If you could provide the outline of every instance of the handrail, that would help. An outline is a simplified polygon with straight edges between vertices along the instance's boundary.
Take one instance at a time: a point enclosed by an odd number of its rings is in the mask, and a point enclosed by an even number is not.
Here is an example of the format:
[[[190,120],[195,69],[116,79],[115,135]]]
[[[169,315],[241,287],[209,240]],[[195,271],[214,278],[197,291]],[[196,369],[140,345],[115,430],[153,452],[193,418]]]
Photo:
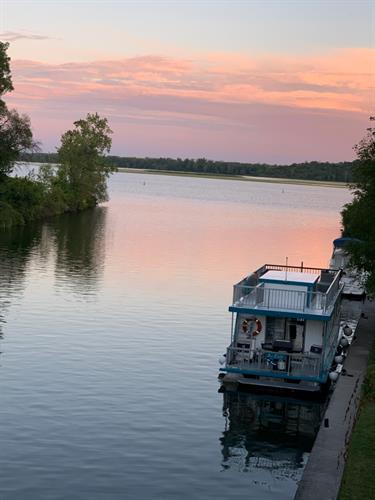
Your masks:
[[[269,287],[265,288],[263,284],[256,286],[238,285],[234,285],[233,292],[233,306],[242,307],[249,307],[254,306],[265,309],[281,309],[301,311],[310,310],[317,310],[324,311],[331,306],[326,300],[326,294],[323,292],[316,292],[301,290],[292,290]]]
[[[341,276],[341,271],[339,271],[330,285],[328,289],[325,293],[326,293],[326,301],[327,305],[329,305],[338,292],[340,287],[339,288],[339,284]]]
[[[316,272],[316,270],[319,274],[321,271],[331,271],[330,269],[324,268],[311,267],[299,266],[294,266],[278,264],[265,264],[265,266],[261,266],[266,268],[266,270],[278,270],[282,271],[287,270],[294,270],[298,272],[307,272],[307,273],[311,272]]]

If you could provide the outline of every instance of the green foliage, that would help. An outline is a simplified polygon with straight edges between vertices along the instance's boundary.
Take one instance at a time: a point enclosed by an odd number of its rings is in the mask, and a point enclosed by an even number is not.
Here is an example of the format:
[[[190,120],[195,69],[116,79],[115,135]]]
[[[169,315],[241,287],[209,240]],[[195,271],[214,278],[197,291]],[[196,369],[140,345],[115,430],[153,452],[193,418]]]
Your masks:
[[[98,114],[88,114],[86,119],[75,122],[75,128],[63,134],[60,147],[58,151],[60,161],[59,165],[42,165],[36,178],[30,177],[25,178],[11,177],[4,175],[0,180],[0,198],[3,202],[0,206],[0,226],[4,227],[66,212],[86,209],[94,206],[107,199],[107,177],[116,169],[106,162],[104,155],[111,147],[110,131],[106,119],[100,118]],[[9,147],[4,153],[9,154]]]
[[[57,168],[49,164],[45,164],[40,167],[37,179],[43,185],[45,194],[44,201],[44,216],[50,216],[63,213],[69,211],[67,188],[57,174]]]
[[[354,197],[353,201],[345,206],[342,212],[342,222],[344,235],[359,239],[361,243],[353,244],[347,248],[351,256],[351,262],[352,266],[365,272],[366,280],[366,289],[369,294],[375,294],[375,128],[369,127],[365,136],[354,148],[357,154],[358,160],[353,171],[354,183],[352,187],[354,193]],[[373,116],[369,119],[374,120]]]
[[[5,181],[0,184],[0,199],[7,204],[15,209],[21,216],[25,220],[34,220],[39,218],[43,213],[43,207],[45,196],[45,190],[43,184],[30,178],[20,177],[8,177]]]
[[[30,122],[29,118],[25,115],[19,115],[16,110],[9,110],[5,107],[0,108],[0,177],[4,177],[4,175],[8,175],[13,169],[16,161],[19,160],[22,152],[33,149],[36,145],[33,139]]]
[[[94,206],[107,199],[107,187],[106,182],[109,175],[116,169],[106,161],[104,154],[110,150],[112,132],[108,125],[107,119],[101,117],[96,113],[87,115],[86,119],[74,122],[75,128],[63,134],[58,152],[58,158],[60,163],[57,176],[60,187],[66,192],[68,206],[73,210],[79,210]]]
[[[8,228],[9,227],[24,224],[24,219],[21,214],[10,205],[4,201],[0,201],[0,229]]]

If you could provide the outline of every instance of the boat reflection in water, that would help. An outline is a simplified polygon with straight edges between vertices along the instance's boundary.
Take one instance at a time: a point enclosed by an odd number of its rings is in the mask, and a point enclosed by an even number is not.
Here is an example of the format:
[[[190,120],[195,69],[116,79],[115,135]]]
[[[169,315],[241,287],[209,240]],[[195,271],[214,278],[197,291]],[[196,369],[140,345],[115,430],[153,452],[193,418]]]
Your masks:
[[[256,471],[259,480],[259,470],[263,470],[262,479],[269,484],[271,473],[272,479],[281,479],[286,478],[297,484],[307,460],[308,455],[312,448],[324,412],[324,404],[313,401],[301,401],[268,395],[259,395],[246,392],[232,391],[226,391],[223,395],[223,415],[225,419],[225,430],[220,440],[222,447],[222,465],[224,469],[234,468],[240,471],[249,472]]]

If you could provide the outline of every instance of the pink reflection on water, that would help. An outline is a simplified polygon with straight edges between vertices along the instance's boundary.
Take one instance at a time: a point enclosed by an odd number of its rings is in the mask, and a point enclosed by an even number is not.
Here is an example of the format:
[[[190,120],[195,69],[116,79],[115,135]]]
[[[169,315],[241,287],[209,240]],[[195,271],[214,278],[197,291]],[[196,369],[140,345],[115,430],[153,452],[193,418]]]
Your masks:
[[[121,286],[121,277],[126,271],[127,279],[133,282],[134,288],[141,286],[145,295],[149,297],[156,294],[160,297],[181,293],[185,296],[229,296],[231,285],[246,274],[265,263],[285,263],[286,256],[290,265],[300,265],[302,260],[305,266],[327,266],[331,251],[331,242],[339,233],[339,203],[336,211],[331,207],[325,211],[312,209],[307,206],[282,207],[277,206],[198,200],[173,197],[122,195],[113,197],[109,205],[108,223],[111,235],[107,250],[111,254],[106,272],[106,279]],[[333,192],[337,196],[337,190],[322,188],[322,201]],[[342,193],[344,202],[347,194]],[[133,286],[128,280],[127,286]]]

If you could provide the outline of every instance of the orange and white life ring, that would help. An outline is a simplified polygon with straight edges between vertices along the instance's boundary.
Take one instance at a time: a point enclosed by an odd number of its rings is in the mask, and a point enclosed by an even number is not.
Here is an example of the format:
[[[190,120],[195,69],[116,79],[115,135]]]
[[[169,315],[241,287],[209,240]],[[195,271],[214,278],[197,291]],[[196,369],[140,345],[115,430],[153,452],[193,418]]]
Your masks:
[[[262,324],[260,320],[259,319],[255,319],[255,329],[252,333],[252,336],[255,337],[262,331]]]

